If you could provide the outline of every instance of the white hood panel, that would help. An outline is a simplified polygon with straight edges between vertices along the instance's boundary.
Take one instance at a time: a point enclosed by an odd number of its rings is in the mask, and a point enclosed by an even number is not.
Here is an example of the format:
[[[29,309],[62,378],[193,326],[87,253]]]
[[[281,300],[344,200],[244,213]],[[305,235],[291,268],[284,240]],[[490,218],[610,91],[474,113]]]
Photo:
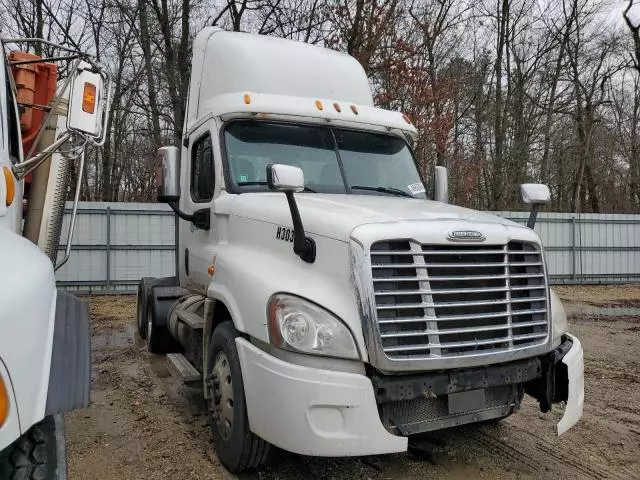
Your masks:
[[[509,227],[523,229],[521,225],[499,217],[452,205],[428,200],[376,195],[347,195],[299,193],[295,196],[306,232],[347,242],[357,227],[372,224],[387,224],[391,232],[398,233],[389,238],[403,238],[401,231],[415,231],[417,221],[448,221],[436,228],[448,231],[458,229],[471,229],[469,223],[480,225],[490,224],[494,226],[491,230],[496,234],[502,231],[505,239]],[[247,193],[238,195],[221,197],[216,203],[216,210],[235,215],[289,227],[292,223],[288,205],[284,193],[266,192],[264,193]],[[423,228],[427,225],[434,225],[420,222]]]

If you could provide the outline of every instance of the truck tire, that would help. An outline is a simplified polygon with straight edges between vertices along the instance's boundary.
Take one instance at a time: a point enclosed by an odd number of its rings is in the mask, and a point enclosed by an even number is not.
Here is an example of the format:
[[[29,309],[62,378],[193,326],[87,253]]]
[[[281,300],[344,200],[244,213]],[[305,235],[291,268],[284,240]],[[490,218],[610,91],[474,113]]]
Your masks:
[[[66,455],[63,420],[61,415],[49,416],[34,426],[3,452],[0,455],[0,479],[5,480],[67,480]]]
[[[138,284],[137,298],[136,321],[137,331],[141,339],[147,339],[147,307],[150,290],[149,283],[150,277],[143,277]]]
[[[150,306],[147,307],[147,322],[146,333],[147,349],[150,353],[157,354],[162,354],[173,353],[179,351],[179,344],[174,340],[166,326],[161,326],[157,325],[154,316],[153,308]]]
[[[271,449],[271,445],[250,431],[247,413],[242,375],[235,340],[240,334],[228,320],[214,329],[208,356],[207,385],[211,393],[208,403],[209,417],[215,449],[222,464],[232,473],[237,473],[263,465],[267,461]]]

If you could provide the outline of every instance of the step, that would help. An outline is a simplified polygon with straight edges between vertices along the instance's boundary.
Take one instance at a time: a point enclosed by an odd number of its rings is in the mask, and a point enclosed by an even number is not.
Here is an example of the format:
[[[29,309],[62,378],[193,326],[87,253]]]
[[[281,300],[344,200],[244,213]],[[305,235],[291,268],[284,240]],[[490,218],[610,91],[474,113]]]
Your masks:
[[[197,369],[190,363],[184,355],[177,353],[167,354],[168,366],[174,375],[182,379],[184,383],[191,383],[201,381],[201,376]]]
[[[204,328],[204,319],[200,316],[192,312],[185,311],[179,310],[177,314],[178,319],[187,325],[192,329],[196,330]]]

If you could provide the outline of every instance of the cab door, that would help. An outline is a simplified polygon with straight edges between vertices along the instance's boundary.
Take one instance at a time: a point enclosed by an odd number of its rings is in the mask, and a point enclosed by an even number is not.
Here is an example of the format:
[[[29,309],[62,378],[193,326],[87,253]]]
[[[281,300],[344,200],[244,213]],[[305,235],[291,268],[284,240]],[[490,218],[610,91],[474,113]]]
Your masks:
[[[185,281],[181,283],[191,290],[204,294],[210,279],[208,268],[212,263],[217,241],[214,206],[214,198],[218,195],[216,164],[214,156],[214,144],[210,127],[214,125],[208,122],[191,133],[186,153],[182,169],[182,189],[181,208],[184,213],[192,215],[199,210],[207,209],[210,213],[210,229],[198,228],[193,222],[180,220],[180,240],[179,245],[181,274]]]

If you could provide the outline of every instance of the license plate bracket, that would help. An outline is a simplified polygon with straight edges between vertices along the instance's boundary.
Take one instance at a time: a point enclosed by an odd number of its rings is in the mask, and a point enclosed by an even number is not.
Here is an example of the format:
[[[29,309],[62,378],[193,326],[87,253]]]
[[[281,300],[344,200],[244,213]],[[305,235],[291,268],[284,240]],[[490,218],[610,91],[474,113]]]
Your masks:
[[[448,409],[450,415],[459,414],[485,408],[486,403],[485,398],[485,389],[478,389],[469,391],[453,393],[448,395]]]

